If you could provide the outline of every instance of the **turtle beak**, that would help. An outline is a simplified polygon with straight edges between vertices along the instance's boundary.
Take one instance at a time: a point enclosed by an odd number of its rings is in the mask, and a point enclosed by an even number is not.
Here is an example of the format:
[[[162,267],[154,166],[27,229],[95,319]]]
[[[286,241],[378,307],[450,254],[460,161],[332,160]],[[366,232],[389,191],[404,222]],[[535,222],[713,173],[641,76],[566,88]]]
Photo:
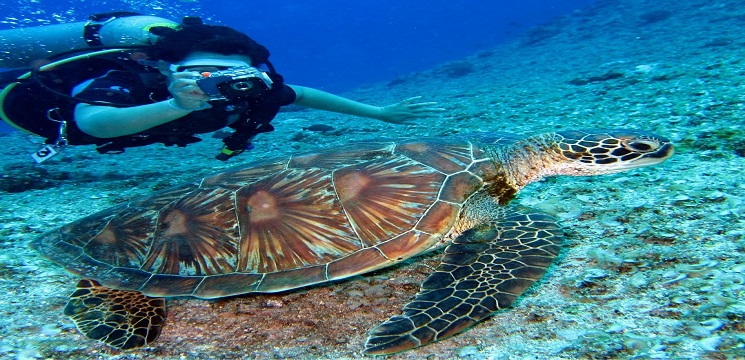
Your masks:
[[[638,138],[627,139],[622,141],[623,146],[611,152],[619,166],[619,171],[627,170],[647,166],[654,165],[663,162],[674,154],[674,146],[670,141],[664,138],[658,137],[654,139]]]
[[[563,138],[559,144],[562,155],[569,160],[570,167],[574,169],[576,175],[589,175],[613,173],[657,164],[663,162],[674,154],[674,147],[670,140],[660,136],[643,132],[633,131],[573,131],[557,133]]]

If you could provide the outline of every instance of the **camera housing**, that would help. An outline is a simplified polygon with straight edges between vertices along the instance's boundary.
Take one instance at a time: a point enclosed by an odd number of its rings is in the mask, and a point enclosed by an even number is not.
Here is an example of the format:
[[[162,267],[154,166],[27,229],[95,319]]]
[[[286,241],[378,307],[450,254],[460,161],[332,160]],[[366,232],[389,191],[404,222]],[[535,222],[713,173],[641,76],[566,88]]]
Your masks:
[[[273,82],[267,73],[254,67],[246,66],[240,66],[214,72],[202,73],[202,78],[198,79],[196,82],[200,89],[212,100],[231,100],[257,97],[272,89]]]

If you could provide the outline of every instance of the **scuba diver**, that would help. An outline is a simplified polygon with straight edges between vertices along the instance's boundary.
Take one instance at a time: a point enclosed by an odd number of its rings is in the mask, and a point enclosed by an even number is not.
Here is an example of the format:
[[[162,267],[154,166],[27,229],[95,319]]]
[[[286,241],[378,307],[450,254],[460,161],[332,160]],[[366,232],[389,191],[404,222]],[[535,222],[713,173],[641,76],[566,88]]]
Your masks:
[[[95,144],[99,153],[120,153],[129,147],[160,143],[182,147],[202,140],[194,135],[214,132],[229,126],[235,131],[223,140],[224,146],[215,158],[227,160],[251,148],[251,140],[258,134],[274,130],[270,123],[282,106],[293,104],[311,108],[370,118],[396,124],[405,124],[416,118],[428,116],[444,111],[433,102],[417,102],[419,96],[386,106],[372,106],[308,87],[286,84],[269,61],[269,51],[248,36],[229,27],[203,24],[200,18],[185,17],[181,25],[164,19],[129,13],[109,13],[94,16],[82,27],[86,49],[61,54],[31,68],[8,71],[3,74],[0,115],[10,125],[29,133],[47,138],[44,147],[32,155],[37,162],[45,161],[67,145]],[[0,59],[0,67],[16,67],[20,59],[28,60],[40,54],[17,53],[15,62]],[[15,35],[4,36],[0,30],[0,44]],[[69,30],[80,32],[76,24]]]

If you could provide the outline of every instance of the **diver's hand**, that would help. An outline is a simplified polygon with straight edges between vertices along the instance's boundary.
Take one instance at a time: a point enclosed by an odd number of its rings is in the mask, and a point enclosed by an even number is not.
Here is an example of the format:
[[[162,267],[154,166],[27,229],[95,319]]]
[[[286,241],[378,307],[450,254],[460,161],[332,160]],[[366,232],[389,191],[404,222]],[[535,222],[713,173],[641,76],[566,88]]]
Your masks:
[[[213,107],[207,102],[209,98],[199,87],[196,82],[199,77],[199,73],[195,72],[179,72],[171,74],[171,83],[168,88],[169,91],[173,97],[174,105],[179,108],[193,111],[207,109]]]
[[[422,98],[420,96],[409,98],[398,103],[381,107],[381,113],[379,119],[385,122],[396,124],[412,124],[414,123],[413,119],[432,116],[445,111],[445,109],[436,106],[438,102],[413,102]]]

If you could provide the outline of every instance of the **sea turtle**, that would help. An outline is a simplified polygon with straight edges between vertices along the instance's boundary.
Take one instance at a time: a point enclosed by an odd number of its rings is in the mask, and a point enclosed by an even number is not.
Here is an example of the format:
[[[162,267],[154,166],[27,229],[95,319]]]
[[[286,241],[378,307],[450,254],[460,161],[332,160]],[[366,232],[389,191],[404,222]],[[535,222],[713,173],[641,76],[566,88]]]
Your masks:
[[[209,299],[254,292],[277,292],[349,277],[385,267],[446,244],[441,263],[423,284],[413,300],[404,307],[403,312],[371,330],[364,349],[366,354],[389,354],[417,347],[454,335],[509,305],[544,273],[559,251],[563,231],[551,216],[529,208],[505,205],[527,184],[551,175],[587,175],[606,174],[659,163],[673,155],[673,145],[665,138],[639,131],[559,131],[522,139],[502,134],[474,135],[452,140],[383,141],[358,144],[319,153],[272,160],[236,168],[88,216],[37,238],[31,244],[42,255],[82,278],[65,309],[83,334],[123,350],[150,344],[158,337],[166,316],[164,296],[188,296]]]

